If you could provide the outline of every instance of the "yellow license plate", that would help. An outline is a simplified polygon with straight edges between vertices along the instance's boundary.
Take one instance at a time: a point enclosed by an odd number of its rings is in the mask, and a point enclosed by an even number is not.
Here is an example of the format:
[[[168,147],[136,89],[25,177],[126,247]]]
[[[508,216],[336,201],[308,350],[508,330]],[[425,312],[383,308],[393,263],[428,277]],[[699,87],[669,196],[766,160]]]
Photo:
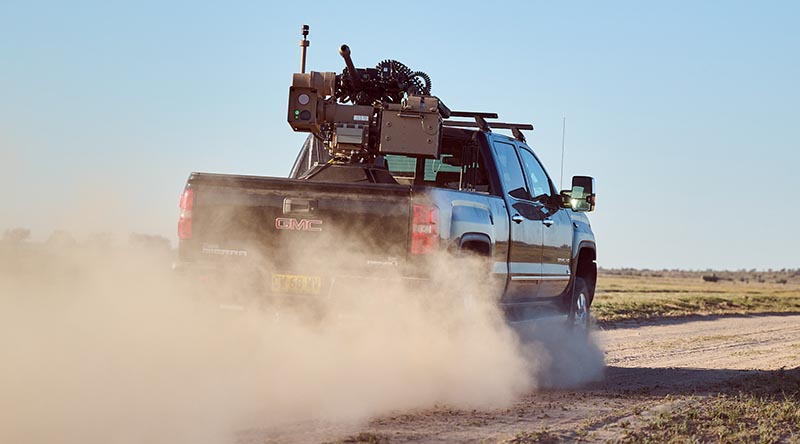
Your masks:
[[[302,294],[313,295],[317,295],[321,293],[322,282],[320,277],[311,276],[280,274],[273,274],[272,279],[272,291],[280,293]]]

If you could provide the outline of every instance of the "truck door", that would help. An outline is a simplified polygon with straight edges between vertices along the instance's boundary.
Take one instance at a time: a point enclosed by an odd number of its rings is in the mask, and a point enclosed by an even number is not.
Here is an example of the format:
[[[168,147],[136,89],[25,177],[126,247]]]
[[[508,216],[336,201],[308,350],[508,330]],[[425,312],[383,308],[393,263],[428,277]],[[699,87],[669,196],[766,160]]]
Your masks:
[[[561,207],[560,200],[547,174],[534,154],[525,144],[518,143],[518,151],[526,173],[526,178],[533,201],[539,204],[538,209],[541,213],[539,217],[543,226],[542,269],[538,294],[538,298],[550,298],[559,296],[568,286],[570,277],[570,262],[572,250],[573,230],[571,219],[566,210]]]
[[[521,163],[514,144],[492,138],[492,142],[498,173],[503,186],[503,193],[510,213],[509,280],[504,303],[530,302],[536,298],[539,288],[539,278],[542,273],[542,252],[543,230],[541,204],[531,200]]]

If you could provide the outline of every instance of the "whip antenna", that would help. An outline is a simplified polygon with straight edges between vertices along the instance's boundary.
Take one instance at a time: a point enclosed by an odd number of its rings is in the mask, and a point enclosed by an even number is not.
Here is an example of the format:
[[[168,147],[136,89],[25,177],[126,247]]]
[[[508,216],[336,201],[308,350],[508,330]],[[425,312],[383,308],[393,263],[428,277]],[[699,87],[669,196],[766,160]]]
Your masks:
[[[560,184],[560,189],[563,189],[563,180],[564,164],[565,142],[565,126],[566,118],[562,116],[562,133],[561,156],[561,161]]]
[[[301,50],[301,73],[305,73],[306,69],[306,61],[307,49],[310,43],[307,39],[309,32],[309,25],[302,25],[302,34],[303,38],[300,42]]]

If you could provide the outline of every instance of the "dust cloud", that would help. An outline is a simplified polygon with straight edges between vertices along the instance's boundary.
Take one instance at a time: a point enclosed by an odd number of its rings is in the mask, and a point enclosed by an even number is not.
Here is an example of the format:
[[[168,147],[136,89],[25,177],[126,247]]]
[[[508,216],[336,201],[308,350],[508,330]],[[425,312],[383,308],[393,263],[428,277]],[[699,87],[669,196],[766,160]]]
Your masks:
[[[277,299],[263,298],[235,274],[228,279],[212,280],[171,272],[172,251],[162,249],[83,244],[50,245],[27,243],[0,247],[0,443],[126,444],[131,443],[213,443],[242,442],[243,431],[264,430],[261,442],[277,435],[280,442],[312,440],[308,434],[320,423],[356,427],[371,418],[392,412],[443,405],[466,409],[506,407],[522,394],[538,388],[574,386],[602,376],[604,355],[591,340],[549,327],[510,328],[492,297],[447,288],[471,288],[473,283],[462,273],[453,273],[454,265],[443,262],[434,265],[456,282],[443,282],[440,291],[399,284],[371,283],[332,297]]]

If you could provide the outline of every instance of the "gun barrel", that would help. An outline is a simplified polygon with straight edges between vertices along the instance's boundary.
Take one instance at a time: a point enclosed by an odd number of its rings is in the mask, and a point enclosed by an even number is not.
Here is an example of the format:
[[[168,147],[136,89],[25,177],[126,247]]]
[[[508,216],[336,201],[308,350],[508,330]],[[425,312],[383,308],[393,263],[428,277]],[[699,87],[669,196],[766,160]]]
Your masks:
[[[345,44],[340,46],[339,53],[343,58],[347,67],[351,83],[356,90],[361,89],[361,83],[358,74],[351,57],[351,52],[349,46]]]

